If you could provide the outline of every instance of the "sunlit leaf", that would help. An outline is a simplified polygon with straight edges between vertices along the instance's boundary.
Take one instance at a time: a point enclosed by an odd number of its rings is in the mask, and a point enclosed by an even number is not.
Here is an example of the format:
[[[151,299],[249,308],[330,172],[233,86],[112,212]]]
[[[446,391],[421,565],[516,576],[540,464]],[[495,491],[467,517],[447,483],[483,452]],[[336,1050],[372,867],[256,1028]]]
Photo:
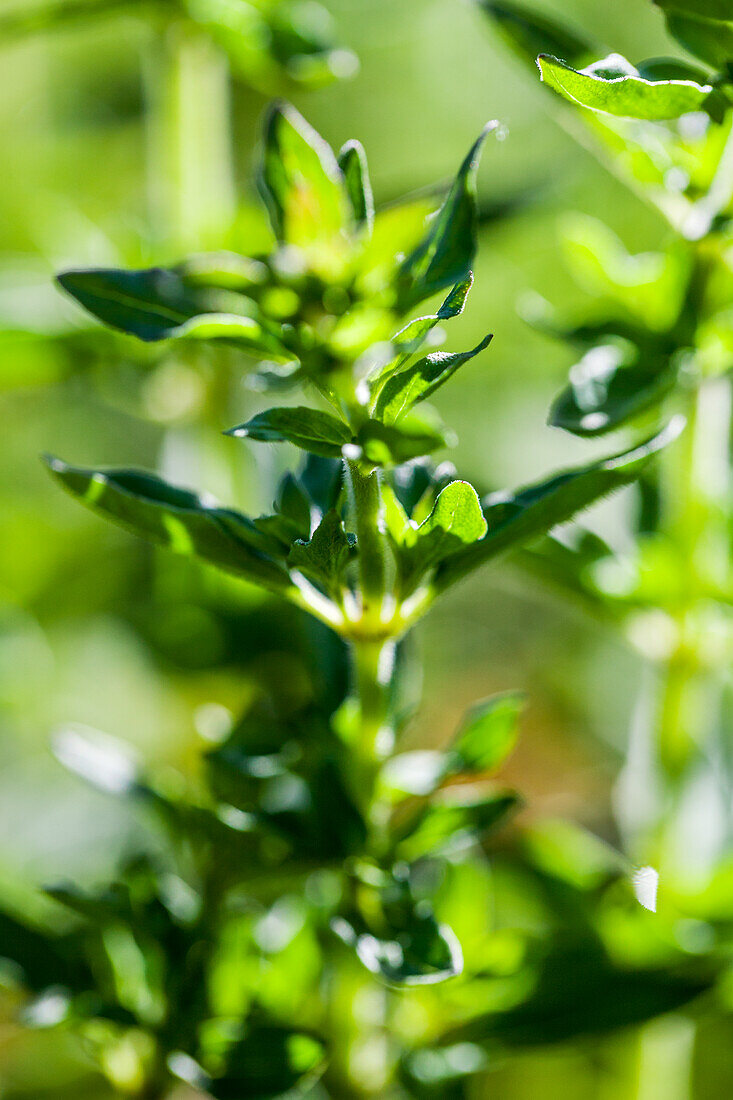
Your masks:
[[[474,705],[468,713],[451,746],[451,766],[462,772],[485,772],[497,768],[511,752],[516,743],[518,735],[518,719],[525,702],[524,695],[514,692],[495,696]]]
[[[274,230],[279,240],[297,247],[307,246],[320,241],[330,242],[349,225],[348,201],[342,175],[332,149],[293,107],[287,104],[275,104],[266,120],[264,160],[259,184],[269,212]]]
[[[415,584],[423,574],[484,537],[487,530],[487,525],[477,493],[467,481],[453,481],[441,491],[430,514],[417,530],[413,546],[403,551],[400,560],[401,573],[406,587]]]
[[[410,862],[424,857],[458,850],[473,843],[490,829],[505,821],[508,816],[520,806],[520,800],[514,792],[488,790],[479,785],[459,784],[446,787],[432,796],[398,832],[397,855]]]
[[[549,55],[539,56],[538,62],[544,82],[572,102],[591,109],[623,117],[632,117],[654,121],[676,118],[683,114],[703,110],[713,90],[711,84],[699,85],[692,81],[674,80],[648,81],[638,75],[638,71],[621,55],[613,54],[579,72],[560,59]]]

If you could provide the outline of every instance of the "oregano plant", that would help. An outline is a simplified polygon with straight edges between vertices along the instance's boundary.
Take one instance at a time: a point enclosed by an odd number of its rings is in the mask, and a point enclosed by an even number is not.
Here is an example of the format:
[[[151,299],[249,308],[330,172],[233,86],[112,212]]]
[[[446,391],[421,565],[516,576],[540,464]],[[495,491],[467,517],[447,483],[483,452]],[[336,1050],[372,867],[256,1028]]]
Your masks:
[[[487,1042],[518,1043],[540,1025],[558,1038],[599,1031],[679,1006],[708,986],[710,978],[669,947],[675,965],[636,967],[613,956],[589,922],[571,917],[579,936],[569,953],[563,927],[573,909],[568,898],[616,885],[626,872],[612,852],[576,848],[573,885],[549,848],[518,862],[553,913],[554,941],[533,957],[530,937],[492,936],[486,839],[519,804],[492,776],[514,745],[521,699],[512,692],[477,703],[443,749],[404,750],[400,739],[410,719],[408,632],[448,589],[497,557],[541,538],[591,503],[637,479],[682,426],[679,417],[633,448],[521,488],[482,497],[446,463],[433,463],[451,435],[427,400],[491,342],[489,333],[471,350],[438,351],[444,327],[468,305],[477,240],[476,172],[490,123],[467,154],[436,213],[419,200],[375,212],[363,147],[350,140],[338,154],[288,105],[276,103],[267,116],[259,184],[277,242],[269,255],[198,254],[169,269],[67,271],[58,278],[63,289],[104,324],[146,342],[219,342],[241,353],[242,368],[274,395],[298,390],[300,404],[280,402],[228,429],[231,447],[289,444],[305,453],[299,468],[281,479],[270,514],[253,517],[140,470],[82,468],[52,457],[48,468],[65,489],[94,512],[173,552],[196,558],[296,606],[319,633],[305,637],[305,661],[322,663],[319,693],[292,709],[276,690],[265,694],[206,757],[195,781],[145,770],[122,746],[75,731],[57,740],[57,756],[103,790],[136,800],[155,823],[156,843],[126,863],[113,885],[90,893],[65,885],[49,892],[76,917],[61,932],[7,921],[8,954],[20,967],[19,983],[36,994],[23,1010],[29,1025],[73,1025],[118,1093],[155,1100],[184,1082],[212,1097],[463,1095],[464,1081],[484,1068]],[[505,1002],[485,992],[502,971],[517,980]]]

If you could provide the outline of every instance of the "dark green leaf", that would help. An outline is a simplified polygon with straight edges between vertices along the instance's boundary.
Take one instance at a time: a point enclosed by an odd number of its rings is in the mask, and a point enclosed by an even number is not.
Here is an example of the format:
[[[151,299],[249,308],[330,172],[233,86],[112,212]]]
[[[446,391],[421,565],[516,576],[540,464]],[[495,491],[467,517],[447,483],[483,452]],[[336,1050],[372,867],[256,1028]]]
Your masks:
[[[329,240],[338,235],[349,223],[348,201],[341,171],[331,148],[290,104],[275,104],[266,120],[264,160],[260,181],[260,187],[270,215],[274,231],[279,240],[298,246]]]
[[[351,554],[351,548],[345,533],[341,519],[337,512],[332,510],[326,513],[322,521],[309,542],[296,542],[292,549],[288,558],[288,566],[303,573],[311,579],[324,585],[329,589],[337,584]]]
[[[356,140],[351,140],[344,145],[339,154],[338,163],[344,177],[347,192],[357,227],[363,227],[371,231],[374,219],[374,203],[366,156],[363,146]]]
[[[226,434],[241,438],[250,438],[254,440],[268,442],[290,442],[302,449],[323,457],[340,457],[343,446],[352,440],[351,431],[346,424],[327,413],[305,407],[276,407],[260,413],[244,424],[230,430]]]
[[[670,969],[625,969],[614,966],[606,956],[589,944],[580,943],[576,945],[558,945],[543,962],[537,987],[514,1008],[481,1016],[451,1031],[445,1038],[445,1043],[464,1042],[489,1043],[497,1041],[512,1048],[576,1040],[581,1036],[598,1034],[641,1023],[660,1014],[680,1008],[706,989],[709,984],[704,977],[677,975]]]
[[[669,11],[666,17],[667,27],[675,39],[690,53],[718,69],[723,69],[733,58],[733,25],[675,11]]]
[[[477,0],[479,5],[496,25],[505,39],[518,55],[534,67],[538,54],[548,54],[566,59],[573,66],[580,64],[595,53],[595,46],[579,36],[567,27],[544,13],[537,12],[523,5],[492,0]]]
[[[310,501],[303,487],[299,481],[293,474],[288,472],[283,477],[278,485],[275,507],[278,513],[293,523],[298,533],[298,537],[307,541],[311,530],[311,506]]]
[[[290,589],[287,571],[269,557],[270,541],[244,516],[234,511],[210,505],[195,493],[174,487],[153,475],[131,470],[100,470],[72,467],[55,458],[48,458],[47,463],[52,473],[70,493],[90,508],[133,532],[182,554],[196,556],[229,572],[278,591]]]
[[[333,930],[344,942],[353,948],[364,967],[390,984],[410,986],[439,983],[462,972],[463,964],[461,948],[455,936],[447,926],[439,924],[431,913],[418,911],[414,904],[406,902],[384,906],[384,915],[390,931],[375,935],[365,923],[357,918],[349,920],[337,917],[332,924]]]
[[[444,288],[465,278],[471,267],[477,246],[476,178],[481,149],[488,133],[497,126],[497,122],[489,122],[465,159],[441,208],[431,221],[426,235],[401,266],[399,274],[402,307],[407,309]]]
[[[260,1025],[253,1028],[227,1052],[224,1071],[212,1078],[189,1058],[174,1055],[171,1060],[173,1072],[195,1088],[202,1089],[217,1100],[274,1100],[285,1095],[294,1098],[294,1090],[312,1086],[325,1067],[325,1051],[321,1042],[310,1034],[276,1026]]]
[[[612,430],[621,425],[663,397],[674,383],[676,375],[668,359],[652,358],[648,352],[633,345],[615,343],[597,346],[587,353],[572,369],[570,383],[556,398],[550,411],[548,423],[579,435],[593,436]]]
[[[486,772],[499,766],[514,748],[518,734],[518,720],[525,701],[520,693],[505,693],[478,703],[470,710],[451,748],[454,769],[463,772]]]
[[[437,589],[442,590],[499,554],[544,534],[609,493],[634,481],[657,452],[675,439],[684,426],[684,419],[675,416],[661,432],[628,452],[560,474],[546,481],[512,494],[501,493],[493,500],[490,496],[484,503],[483,512],[488,524],[488,532],[481,541],[455,555],[440,568],[434,582]]]
[[[538,61],[543,81],[570,101],[590,109],[624,117],[631,117],[654,121],[676,118],[685,113],[703,110],[713,90],[711,85],[679,80],[649,81],[640,77],[637,70],[624,58],[617,54],[613,54],[578,72],[559,58],[541,54]]]
[[[357,443],[361,448],[366,459],[371,463],[384,466],[399,465],[448,445],[449,439],[441,428],[437,427],[433,421],[413,414],[404,417],[399,425],[387,425],[375,420],[369,420],[362,426],[357,436]]]
[[[733,21],[733,0],[653,0],[654,3],[665,11],[677,11],[694,16],[720,21]]]
[[[248,314],[253,308],[246,298],[231,291],[208,285],[191,285],[177,271],[154,268],[140,271],[100,270],[69,271],[58,276],[58,283],[88,311],[107,325],[147,342],[176,338],[219,339],[236,342],[246,347],[269,349],[276,353],[282,349],[272,335],[264,332],[260,323]]]
[[[375,415],[389,425],[395,423],[416,403],[427,398],[449,379],[462,365],[472,359],[487,347],[493,338],[490,333],[474,349],[461,353],[451,353],[437,352],[431,353],[389,377],[380,391],[374,409]]]

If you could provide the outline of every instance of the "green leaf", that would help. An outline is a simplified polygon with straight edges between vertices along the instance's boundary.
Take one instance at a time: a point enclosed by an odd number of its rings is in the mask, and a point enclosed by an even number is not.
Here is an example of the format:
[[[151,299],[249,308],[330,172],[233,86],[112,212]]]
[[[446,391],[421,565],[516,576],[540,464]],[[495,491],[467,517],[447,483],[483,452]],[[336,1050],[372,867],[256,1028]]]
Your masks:
[[[666,17],[667,27],[672,36],[690,53],[718,69],[724,69],[733,58],[733,25],[691,14],[685,14],[675,11],[668,11]]]
[[[196,557],[243,578],[277,591],[285,591],[291,587],[287,571],[269,556],[279,549],[246,518],[236,511],[211,505],[193,492],[174,487],[153,475],[133,470],[102,470],[73,467],[54,457],[45,460],[51,472],[70,493],[91,509],[131,531],[178,553]]]
[[[124,271],[108,269],[69,271],[58,276],[57,282],[89,312],[108,326],[148,342],[177,338],[226,339],[248,347],[282,351],[279,342],[248,314],[254,307],[242,296],[219,287],[189,284],[177,271],[154,268],[140,271]]]
[[[340,517],[336,511],[328,511],[309,542],[296,542],[289,554],[288,566],[303,573],[311,579],[322,584],[329,590],[337,585],[352,552]]]
[[[500,1043],[512,1048],[575,1041],[582,1036],[600,1034],[643,1022],[656,1016],[680,1008],[709,987],[710,982],[698,974],[678,974],[669,968],[626,969],[614,965],[593,942],[564,942],[560,940],[543,960],[535,989],[515,1006],[504,1012],[483,1014],[444,1035],[444,1042]]]
[[[454,286],[436,313],[414,319],[391,338],[390,343],[392,353],[391,357],[370,380],[370,405],[372,409],[385,381],[404,366],[423,344],[431,332],[440,322],[454,318],[462,313],[474,279],[473,273],[469,272],[465,279]]]
[[[390,930],[375,934],[359,917],[348,920],[340,917],[333,919],[332,929],[347,945],[353,948],[363,965],[371,972],[390,984],[402,986],[433,984],[444,981],[461,973],[463,962],[460,945],[449,927],[437,922],[432,913],[420,911],[412,902],[385,905],[383,913]]]
[[[375,465],[389,466],[402,464],[446,446],[450,441],[444,430],[435,424],[434,419],[411,414],[403,418],[399,425],[387,425],[375,420],[368,420],[358,432],[356,441],[367,460]]]
[[[458,784],[443,789],[431,797],[398,833],[396,856],[410,862],[422,858],[459,850],[470,844],[501,822],[521,805],[518,796],[512,792],[487,790],[474,785]]]
[[[563,389],[553,403],[548,419],[549,424],[582,436],[594,436],[615,429],[662,398],[675,382],[676,374],[668,358],[650,357],[634,345],[625,345],[617,343],[601,344],[592,349],[572,368],[569,385]]]
[[[683,114],[706,109],[706,103],[713,90],[711,85],[682,80],[649,81],[639,76],[638,71],[621,55],[614,54],[578,72],[563,61],[550,55],[541,55],[538,60],[543,81],[565,98],[584,107],[618,116],[657,121],[676,118]]]
[[[325,1067],[325,1051],[322,1043],[312,1035],[279,1026],[263,1024],[249,1029],[244,1037],[237,1042],[226,1052],[224,1070],[212,1078],[188,1056],[174,1054],[171,1059],[174,1074],[194,1087],[219,1100],[274,1100],[285,1095],[295,1098],[295,1090],[309,1091]]]
[[[478,703],[470,710],[451,747],[452,767],[458,772],[486,772],[497,768],[512,751],[517,741],[519,716],[525,702],[524,696],[519,693],[511,692],[489,698]]]
[[[538,54],[548,54],[566,59],[572,65],[580,64],[595,52],[595,47],[566,26],[543,13],[537,12],[523,5],[492,0],[476,0],[496,26],[515,53],[535,67]]]
[[[693,16],[725,22],[729,21],[733,22],[733,0],[652,0],[655,4],[666,12],[677,11]]]
[[[453,556],[440,567],[433,584],[440,592],[499,554],[548,532],[597,500],[635,480],[658,451],[673,441],[684,427],[684,417],[674,417],[661,432],[629,451],[564,473],[513,494],[501,493],[484,501],[483,512],[488,524],[488,532],[483,539]]]
[[[619,304],[633,317],[642,321],[642,327],[661,332],[670,329],[678,318],[683,305],[691,274],[690,249],[678,243],[662,252],[629,253],[622,242],[609,227],[597,219],[583,215],[573,214],[563,218],[562,237],[563,254],[574,275],[584,288],[593,294],[607,296]]]
[[[486,535],[487,525],[476,490],[468,482],[462,481],[452,481],[441,491],[430,514],[417,530],[413,545],[404,549],[399,560],[401,574],[405,588],[413,587],[426,572]]]
[[[340,457],[343,446],[352,440],[351,430],[346,424],[327,413],[305,407],[276,407],[260,413],[244,424],[229,430],[226,434],[239,438],[249,438],[257,441],[272,442],[289,442],[306,451],[324,457]]]
[[[348,201],[341,171],[331,148],[290,104],[274,104],[266,120],[264,160],[260,180],[260,188],[268,209],[275,234],[280,241],[300,247],[323,241],[328,243],[340,235],[349,223]]]
[[[392,424],[399,420],[414,404],[427,398],[441,386],[464,364],[484,350],[492,340],[493,334],[488,334],[474,349],[461,353],[451,353],[437,352],[431,353],[390,376],[381,389],[374,408],[374,414],[385,423]]]
[[[431,221],[427,232],[422,240],[403,262],[399,271],[401,305],[406,310],[444,288],[465,278],[471,268],[477,247],[477,225],[476,178],[481,149],[488,133],[499,125],[493,120],[486,126],[466,157],[441,208]]]
[[[338,158],[338,163],[344,177],[347,194],[352,208],[354,219],[358,228],[366,228],[370,233],[374,220],[374,203],[366,156],[363,146],[356,140],[350,140],[341,149]]]

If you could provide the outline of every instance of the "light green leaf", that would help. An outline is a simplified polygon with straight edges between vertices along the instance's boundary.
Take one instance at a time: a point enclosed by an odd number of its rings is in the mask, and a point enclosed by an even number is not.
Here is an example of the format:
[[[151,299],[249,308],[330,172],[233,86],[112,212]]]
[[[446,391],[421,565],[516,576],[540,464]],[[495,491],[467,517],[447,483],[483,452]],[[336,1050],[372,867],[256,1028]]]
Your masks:
[[[573,273],[583,287],[593,294],[604,294],[624,307],[628,314],[642,321],[643,325],[660,332],[670,329],[680,314],[691,274],[691,259],[689,249],[678,244],[659,252],[629,253],[617,235],[600,220],[586,215],[572,214],[563,218],[562,229],[563,253]]]
[[[629,451],[564,473],[513,494],[503,493],[487,498],[482,508],[488,524],[488,532],[484,538],[454,555],[439,568],[433,584],[440,592],[499,554],[549,532],[554,527],[571,519],[575,514],[611,492],[635,481],[657,452],[677,438],[684,426],[684,418],[675,416],[661,432]]]
[[[535,67],[538,54],[547,54],[563,58],[572,65],[580,64],[595,52],[595,47],[566,26],[542,12],[535,11],[521,4],[502,2],[495,0],[476,0],[518,56]]]
[[[405,590],[414,587],[425,573],[447,559],[483,537],[488,529],[477,493],[467,481],[453,481],[441,491],[430,514],[417,530],[414,545],[405,548],[399,558],[400,570]]]
[[[364,228],[371,232],[374,220],[374,202],[365,151],[360,142],[352,139],[343,146],[338,157],[338,163],[344,177],[346,190],[357,227]]]
[[[279,240],[301,248],[319,242],[331,243],[349,225],[350,213],[342,174],[331,148],[290,104],[275,104],[266,120],[264,161],[260,179],[260,188],[269,211],[274,231]]]
[[[178,553],[197,557],[245,579],[281,592],[292,587],[287,572],[270,554],[279,555],[279,546],[259,531],[249,519],[237,512],[210,504],[194,493],[171,486],[154,475],[132,470],[101,470],[72,467],[55,458],[48,458],[47,464],[52,473],[70,493],[91,509],[131,531]]]
[[[621,55],[614,54],[580,71],[576,70],[558,58],[543,54],[537,59],[543,81],[570,101],[593,110],[623,117],[631,117],[654,121],[676,118],[683,114],[706,109],[706,102],[714,89],[708,84],[702,85],[686,80],[649,81],[639,76],[638,71]]]
[[[485,772],[497,768],[515,747],[518,734],[518,718],[526,700],[521,693],[509,692],[477,703],[468,713],[451,747],[452,767],[458,772]]]
[[[340,457],[343,446],[351,440],[351,431],[345,423],[324,412],[303,407],[277,407],[265,411],[257,415],[244,424],[229,430],[226,434],[239,438],[246,438],[267,442],[289,442],[306,451],[325,457]]]
[[[477,227],[476,178],[481,149],[488,133],[499,125],[493,120],[486,126],[466,157],[441,208],[431,221],[426,235],[401,265],[399,276],[401,287],[400,297],[403,308],[407,309],[444,288],[465,278],[472,265],[477,246]]]
[[[507,816],[520,806],[520,800],[514,792],[489,790],[484,787],[472,784],[457,784],[442,789],[429,800],[400,832],[396,850],[396,856],[409,862],[422,858],[459,850],[473,843],[489,830],[505,820]]]
[[[431,353],[389,377],[381,389],[374,408],[374,414],[385,423],[392,424],[398,421],[414,404],[427,398],[449,379],[462,365],[472,359],[487,347],[493,337],[490,333],[474,349],[461,353],[451,353],[437,352]]]

